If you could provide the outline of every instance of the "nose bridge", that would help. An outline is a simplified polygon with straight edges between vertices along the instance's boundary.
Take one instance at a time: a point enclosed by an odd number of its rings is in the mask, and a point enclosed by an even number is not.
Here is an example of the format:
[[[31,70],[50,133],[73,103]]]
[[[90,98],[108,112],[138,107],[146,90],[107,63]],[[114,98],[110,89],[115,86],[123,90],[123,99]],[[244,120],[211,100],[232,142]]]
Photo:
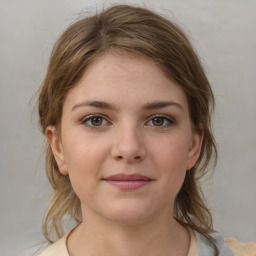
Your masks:
[[[122,122],[124,123],[118,125],[115,141],[113,148],[112,153],[115,158],[122,159],[129,161],[136,160],[140,160],[144,158],[145,156],[145,151],[144,138],[142,129],[139,125],[134,122],[130,122],[129,121],[125,122]]]

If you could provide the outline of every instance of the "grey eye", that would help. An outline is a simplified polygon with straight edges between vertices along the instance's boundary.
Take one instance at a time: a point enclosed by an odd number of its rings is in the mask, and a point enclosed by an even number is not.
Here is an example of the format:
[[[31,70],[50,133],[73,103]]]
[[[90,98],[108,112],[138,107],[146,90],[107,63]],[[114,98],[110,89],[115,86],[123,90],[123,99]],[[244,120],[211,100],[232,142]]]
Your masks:
[[[167,116],[156,115],[152,117],[147,123],[147,125],[155,127],[160,127],[158,128],[162,127],[165,128],[163,127],[168,127],[174,124],[175,123],[171,117]]]
[[[103,118],[99,116],[94,116],[96,117],[91,117],[90,121],[93,126],[99,126],[103,124]]]
[[[91,115],[87,117],[81,122],[87,126],[92,127],[97,127],[104,126],[110,123],[102,116],[98,115]]]
[[[156,117],[152,119],[152,124],[155,126],[163,126],[165,119],[162,117]]]

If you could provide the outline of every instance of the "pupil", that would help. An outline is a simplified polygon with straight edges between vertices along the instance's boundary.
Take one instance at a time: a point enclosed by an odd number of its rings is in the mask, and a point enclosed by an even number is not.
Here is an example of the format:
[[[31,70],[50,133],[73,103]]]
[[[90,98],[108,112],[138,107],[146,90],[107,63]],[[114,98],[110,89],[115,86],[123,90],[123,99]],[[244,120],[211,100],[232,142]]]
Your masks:
[[[100,117],[93,117],[92,122],[93,125],[96,126],[100,126],[102,123],[102,118]]]
[[[153,119],[153,124],[156,126],[162,126],[164,121],[163,122],[163,118],[157,117]]]

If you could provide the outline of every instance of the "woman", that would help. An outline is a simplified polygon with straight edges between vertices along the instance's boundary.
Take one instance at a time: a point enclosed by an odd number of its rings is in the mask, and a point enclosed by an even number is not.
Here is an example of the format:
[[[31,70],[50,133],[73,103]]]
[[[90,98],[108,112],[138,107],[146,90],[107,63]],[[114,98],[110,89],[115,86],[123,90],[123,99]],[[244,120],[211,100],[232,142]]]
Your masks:
[[[122,255],[134,256],[139,255],[235,255],[218,234],[213,231],[211,214],[206,205],[198,180],[206,173],[206,169],[211,159],[216,162],[216,148],[211,129],[211,113],[214,106],[214,97],[209,83],[198,58],[186,36],[176,25],[155,13],[142,8],[127,6],[115,6],[98,14],[82,19],[69,27],[58,40],[52,53],[47,74],[42,86],[39,99],[39,113],[42,130],[48,140],[46,162],[47,175],[53,188],[53,197],[44,220],[44,233],[49,242],[53,243],[54,232],[60,240],[48,248],[42,255]],[[67,213],[79,224],[63,237],[62,220]]]

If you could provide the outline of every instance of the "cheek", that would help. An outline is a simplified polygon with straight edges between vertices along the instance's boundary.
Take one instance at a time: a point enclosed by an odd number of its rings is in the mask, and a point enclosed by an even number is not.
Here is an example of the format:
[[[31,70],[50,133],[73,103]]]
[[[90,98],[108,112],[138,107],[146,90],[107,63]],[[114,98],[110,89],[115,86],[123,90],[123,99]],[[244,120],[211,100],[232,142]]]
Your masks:
[[[68,171],[71,183],[74,190],[76,194],[77,194],[81,201],[85,200],[85,198],[89,198],[94,196],[92,193],[97,185],[97,183],[101,178],[102,174],[101,169],[102,171],[102,165],[105,160],[106,156],[106,151],[104,147],[100,147],[96,144],[84,143],[83,144],[79,143],[73,143],[69,143],[69,147],[66,151],[66,158]]]
[[[154,156],[156,156],[154,160],[155,164],[161,178],[162,185],[167,188],[165,189],[166,195],[172,195],[174,198],[178,192],[183,184],[186,173],[186,169],[188,157],[188,150],[189,146],[188,145],[187,140],[177,139],[170,139],[164,141],[161,146],[157,146],[154,150],[158,153]]]
[[[70,171],[74,171],[82,169],[85,171],[90,171],[91,168],[101,162],[106,155],[108,145],[104,139],[98,137],[88,135],[86,136],[81,133],[80,137],[78,132],[75,136],[65,136],[66,140],[63,143],[64,153],[67,164]]]
[[[64,144],[65,157],[68,171],[72,186],[74,190],[80,199],[83,200],[84,196],[94,196],[90,194],[94,189],[97,184],[97,180],[101,179],[102,173],[102,166],[107,156],[107,146],[104,140],[99,141],[99,140],[86,137],[82,139],[80,135],[79,139],[71,139],[72,137],[68,138]]]
[[[158,161],[162,163],[166,168],[170,167],[173,171],[177,170],[177,171],[181,170],[186,169],[186,164],[188,159],[189,145],[188,140],[181,136],[180,137],[176,137],[168,139],[163,140],[162,143],[157,143],[155,149],[154,149],[157,153],[156,155],[159,160]]]

